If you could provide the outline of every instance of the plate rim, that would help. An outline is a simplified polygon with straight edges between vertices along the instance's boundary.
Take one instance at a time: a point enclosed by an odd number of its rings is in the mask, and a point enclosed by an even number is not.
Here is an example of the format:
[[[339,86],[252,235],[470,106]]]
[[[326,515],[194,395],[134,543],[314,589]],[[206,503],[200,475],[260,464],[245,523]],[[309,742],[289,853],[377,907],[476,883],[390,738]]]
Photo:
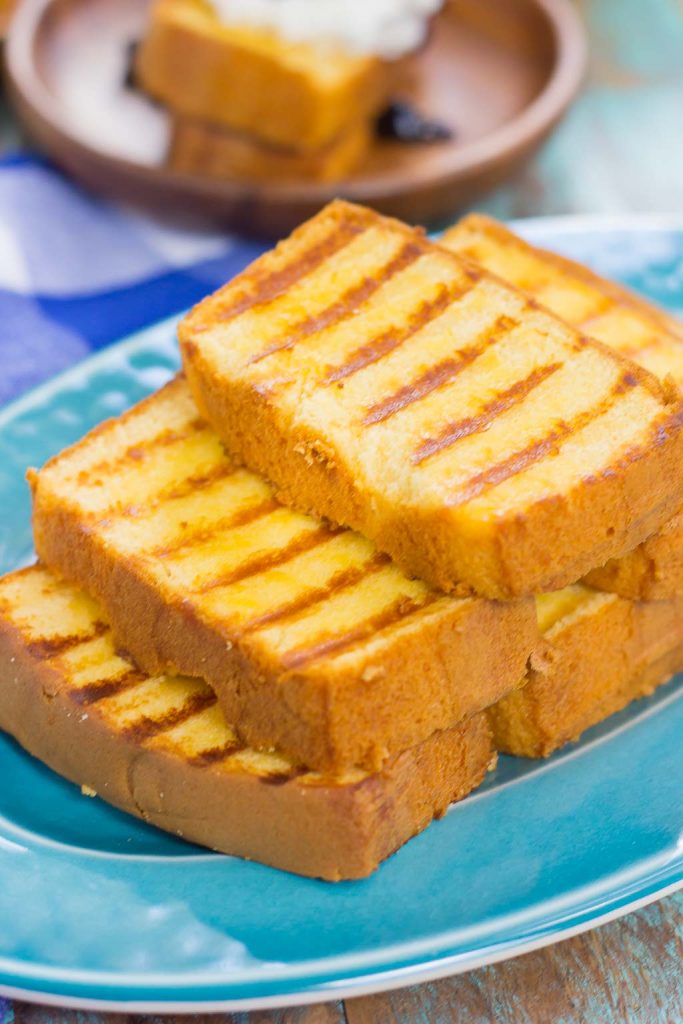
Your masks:
[[[16,974],[9,985],[0,978],[0,995],[49,1005],[98,1010],[171,1013],[237,1011],[313,1004],[385,991],[450,976],[533,951],[597,927],[683,889],[683,856],[662,866],[640,874],[640,895],[633,897],[628,893],[637,883],[637,878],[620,887],[613,883],[609,892],[611,906],[602,912],[574,903],[572,924],[537,922],[544,933],[521,940],[508,939],[494,947],[489,943],[475,951],[441,955],[436,952],[430,960],[393,967],[377,964],[362,968],[368,954],[354,957],[362,963],[348,966],[348,971],[360,970],[364,973],[338,981],[301,976],[299,990],[277,995],[217,999],[196,997],[192,999],[111,999],[45,992],[15,984]],[[0,428],[54,395],[64,387],[143,345],[150,333],[173,328],[181,314],[173,314],[97,352],[11,402],[0,411]],[[592,214],[518,219],[511,222],[519,231],[573,234],[586,231],[598,234],[616,231],[635,233],[664,231],[683,234],[683,216],[660,214],[608,215]],[[26,972],[37,981],[50,972],[58,983],[73,987],[144,988],[151,983],[130,975],[116,975],[96,971],[80,972],[83,978],[74,982],[74,970],[57,968],[60,979],[43,966]],[[220,978],[196,975],[178,981],[177,988],[221,986]],[[408,958],[415,943],[393,947],[392,957],[399,953]],[[223,986],[252,986],[253,980],[223,980]],[[12,959],[0,957],[0,970],[8,978]],[[447,947],[449,932],[441,933],[439,946]],[[309,971],[314,961],[300,967]],[[161,985],[162,974],[152,984]],[[163,983],[168,992],[168,978]]]
[[[232,999],[154,1000],[124,999],[120,1000],[58,995],[4,984],[0,980],[0,997],[20,1000],[39,1005],[105,1012],[121,1012],[151,1014],[180,1014],[234,1012],[245,1012],[315,1005],[394,991],[408,986],[434,982],[509,960],[569,939],[607,924],[683,890],[683,874],[681,879],[630,903],[575,925],[558,934],[545,935],[510,948],[502,948],[490,954],[451,963],[448,958],[442,958],[433,966],[409,966],[389,972],[378,972],[340,983],[326,982],[301,991],[278,995]]]

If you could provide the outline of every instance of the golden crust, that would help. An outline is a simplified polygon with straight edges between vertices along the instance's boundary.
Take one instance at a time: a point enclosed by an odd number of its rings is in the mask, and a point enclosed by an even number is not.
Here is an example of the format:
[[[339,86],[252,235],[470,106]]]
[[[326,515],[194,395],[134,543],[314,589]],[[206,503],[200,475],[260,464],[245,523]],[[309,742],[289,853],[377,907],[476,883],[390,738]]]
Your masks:
[[[165,830],[211,848],[301,874],[332,880],[365,877],[386,857],[481,782],[494,757],[489,732],[483,713],[448,731],[435,734],[416,747],[394,757],[380,773],[341,778],[302,773],[270,756],[228,749],[222,759],[210,745],[227,730],[214,722],[202,741],[201,712],[184,716],[185,732],[192,719],[197,723],[191,749],[184,750],[171,714],[166,721],[144,718],[142,710],[130,721],[136,690],[145,691],[148,710],[150,683],[141,676],[133,682],[125,715],[116,708],[116,685],[132,685],[119,665],[113,682],[106,677],[107,665],[102,666],[97,682],[103,697],[91,691],[85,700],[82,681],[71,675],[63,650],[77,650],[73,635],[61,639],[52,635],[43,644],[27,626],[17,621],[27,609],[13,599],[0,610],[0,726],[49,767],[115,806]],[[154,682],[154,692],[163,703],[166,690],[182,688],[182,681],[160,678]],[[6,586],[15,584],[20,573],[0,580],[0,598]],[[39,566],[23,572],[49,577]],[[195,692],[200,684],[187,680],[188,692]],[[82,649],[94,641],[83,638]]]
[[[541,658],[534,660],[523,687],[500,702],[488,712],[496,746],[499,751],[527,757],[545,757],[636,699],[649,694],[683,667],[683,599],[655,602],[637,602],[576,586],[578,603],[546,632],[547,650]]]
[[[185,370],[197,403],[235,457],[274,481],[282,501],[359,529],[407,570],[448,591],[465,582],[487,597],[506,598],[559,588],[637,545],[666,521],[680,504],[683,487],[682,402],[650,374],[602,346],[583,337],[493,277],[431,245],[419,233],[363,209],[338,201],[192,312],[179,328]],[[373,294],[378,281],[406,281],[420,259],[430,263],[430,275],[416,285],[420,299],[418,331],[423,331],[426,289],[436,275],[456,293],[450,311],[476,292],[500,317],[471,348],[443,351],[440,364],[421,364],[418,377],[408,386],[399,377],[399,391],[363,408],[374,374],[386,373],[385,355],[396,351],[395,338],[408,331],[409,319],[385,328],[371,343],[364,331],[362,297]],[[412,430],[417,438],[435,395],[441,402],[440,375],[460,386],[481,350],[510,331],[509,318],[500,316],[503,304],[515,311],[511,328],[545,336],[538,358],[557,340],[557,362],[541,366],[460,421],[439,428],[410,455]],[[612,389],[573,417],[552,405],[558,368],[590,363],[602,368]],[[452,490],[446,487],[447,473],[458,474],[461,444],[485,446],[484,434],[500,424],[502,457]],[[513,451],[516,432],[503,435],[503,414],[530,396],[523,413],[533,419],[538,385],[548,376],[541,436],[519,451]],[[288,298],[295,283],[309,279],[315,268],[332,281],[328,307],[318,310],[316,294]],[[333,347],[341,344],[333,332],[345,316],[346,302],[352,310],[356,352],[335,368]],[[565,459],[572,484],[545,494],[544,467],[556,472]],[[330,260],[340,252],[358,283],[339,283]],[[288,325],[272,344],[258,342],[272,309],[274,322]],[[583,459],[573,440],[581,434],[596,465],[582,476]],[[614,455],[600,463],[603,442],[593,442],[601,429],[614,442]],[[377,275],[360,277],[359,259],[371,264],[376,252]],[[526,505],[513,496],[519,480],[532,496]],[[456,310],[450,330],[456,341],[463,330]],[[446,426],[457,440],[442,453]],[[583,389],[566,387],[569,406]],[[404,414],[400,425],[385,424],[397,410]],[[395,254],[383,267],[380,246]],[[530,349],[520,342],[516,352],[528,359]],[[434,451],[439,456],[433,474],[428,461]],[[355,379],[354,361],[368,372]],[[250,315],[259,326],[252,340]],[[437,296],[431,310],[444,313]],[[500,366],[517,366],[513,358]]]
[[[660,601],[683,595],[683,509],[680,509],[664,526],[631,552],[619,559],[610,560],[602,567],[594,570],[586,575],[586,583],[598,589],[615,593],[626,598],[643,601]]]
[[[538,641],[533,602],[502,604],[474,598],[445,598],[404,577],[361,538],[328,532],[322,525],[276,507],[265,484],[249,473],[234,473],[214,500],[219,523],[211,521],[210,485],[202,490],[196,473],[210,480],[231,465],[204,424],[186,421],[196,415],[186,383],[180,378],[117,420],[106,423],[33,475],[35,546],[43,563],[101,600],[120,645],[148,672],[177,671],[208,679],[228,716],[251,746],[276,747],[310,767],[334,771],[353,764],[376,769],[389,757],[485,708],[520,683],[528,657]],[[186,521],[169,533],[166,523],[178,501],[169,495],[186,487],[193,506],[188,515],[201,519],[196,534]],[[231,565],[237,588],[212,586],[217,560],[238,543],[243,561]],[[319,615],[334,608],[335,595],[352,601],[342,629],[335,620],[299,619],[307,605]],[[320,532],[326,540],[310,550],[316,562],[304,571],[294,559],[300,537],[318,542]],[[238,507],[226,487],[236,478],[241,488],[256,492],[255,505]],[[274,519],[289,531],[285,540],[260,540]],[[165,475],[167,499],[160,497],[152,474],[156,458]],[[288,641],[289,628],[303,637],[311,658],[293,661],[301,640]],[[253,628],[257,602],[267,601],[265,616],[276,624]],[[237,533],[224,516],[253,514],[251,523]],[[121,530],[139,530],[153,516],[153,539],[137,534],[132,542]],[[333,559],[329,552],[348,542],[362,551],[355,564],[345,549]],[[194,580],[194,559],[210,565],[212,577]],[[134,479],[134,502],[117,508],[116,502]],[[319,590],[309,588],[308,573],[324,571]],[[275,568],[270,576],[263,565],[270,543]],[[184,577],[179,577],[176,553],[180,542]],[[255,566],[248,558],[246,544],[258,553]],[[346,631],[348,647],[333,649]],[[94,493],[98,510],[86,508]],[[269,586],[278,589],[270,607]],[[102,467],[100,452],[112,461]]]
[[[152,9],[148,30],[137,53],[135,69],[137,81],[144,90],[178,114],[224,126],[259,138],[268,143],[311,153],[325,147],[354,124],[369,121],[386,102],[395,72],[390,66],[375,59],[315,49],[312,45],[287,43],[262,30],[222,24],[202,0],[157,0]]]
[[[551,252],[533,247],[493,219],[482,215],[470,215],[443,236],[440,244],[473,260],[534,296],[575,326],[590,333],[599,340],[627,351],[631,358],[662,377],[668,375],[679,386],[683,383],[683,324],[641,297],[574,262]],[[683,510],[678,510],[666,525],[630,552],[589,573],[585,580],[592,586],[633,600],[664,600],[683,594]]]

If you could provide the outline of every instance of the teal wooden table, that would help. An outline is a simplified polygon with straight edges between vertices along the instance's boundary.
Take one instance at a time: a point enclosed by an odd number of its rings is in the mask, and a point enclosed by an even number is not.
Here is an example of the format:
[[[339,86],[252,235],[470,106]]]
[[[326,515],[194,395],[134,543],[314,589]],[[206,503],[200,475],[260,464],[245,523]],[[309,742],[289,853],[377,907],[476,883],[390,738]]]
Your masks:
[[[591,35],[592,60],[586,89],[558,131],[535,160],[502,190],[477,205],[502,218],[571,213],[683,212],[683,0],[579,0]],[[405,1024],[409,1021],[468,1024],[677,1024],[683,1023],[683,892],[620,920],[545,950],[435,984],[335,1004],[269,1013],[242,1014],[213,1019],[244,1024]],[[102,1016],[0,1002],[0,1024],[103,1024]],[[106,1019],[108,1024],[142,1019],[122,1015]]]

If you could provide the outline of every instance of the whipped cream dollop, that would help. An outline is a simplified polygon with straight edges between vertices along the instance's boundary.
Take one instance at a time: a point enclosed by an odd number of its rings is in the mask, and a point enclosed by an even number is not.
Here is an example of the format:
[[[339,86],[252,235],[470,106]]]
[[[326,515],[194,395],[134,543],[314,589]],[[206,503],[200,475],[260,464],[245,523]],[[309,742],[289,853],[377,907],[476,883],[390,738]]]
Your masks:
[[[386,59],[396,59],[416,49],[425,39],[430,18],[443,6],[444,0],[210,0],[217,14],[224,22],[272,29],[284,38],[293,42],[327,42],[338,45],[355,54],[374,55]]]

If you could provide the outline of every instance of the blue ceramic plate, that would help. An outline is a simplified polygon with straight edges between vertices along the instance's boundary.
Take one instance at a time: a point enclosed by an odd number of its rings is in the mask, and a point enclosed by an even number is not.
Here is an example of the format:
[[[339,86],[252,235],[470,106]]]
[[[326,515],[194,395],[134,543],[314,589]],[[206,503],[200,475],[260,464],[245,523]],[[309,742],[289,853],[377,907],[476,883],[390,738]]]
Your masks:
[[[683,885],[683,684],[678,679],[586,735],[582,741],[541,764],[506,757],[486,786],[401,850],[367,881],[329,885],[190,847],[88,798],[23,753],[9,738],[0,737],[0,990],[25,997],[76,1005],[161,1011],[249,1008],[337,998],[443,976],[532,949],[607,920]],[[0,416],[0,568],[6,571],[31,558],[28,493],[23,478],[26,465],[39,463],[105,417],[121,411],[167,379],[177,365],[173,323],[166,322],[99,355],[6,409]],[[665,223],[558,220],[522,224],[529,237],[583,260],[683,313],[683,225],[675,229]]]

